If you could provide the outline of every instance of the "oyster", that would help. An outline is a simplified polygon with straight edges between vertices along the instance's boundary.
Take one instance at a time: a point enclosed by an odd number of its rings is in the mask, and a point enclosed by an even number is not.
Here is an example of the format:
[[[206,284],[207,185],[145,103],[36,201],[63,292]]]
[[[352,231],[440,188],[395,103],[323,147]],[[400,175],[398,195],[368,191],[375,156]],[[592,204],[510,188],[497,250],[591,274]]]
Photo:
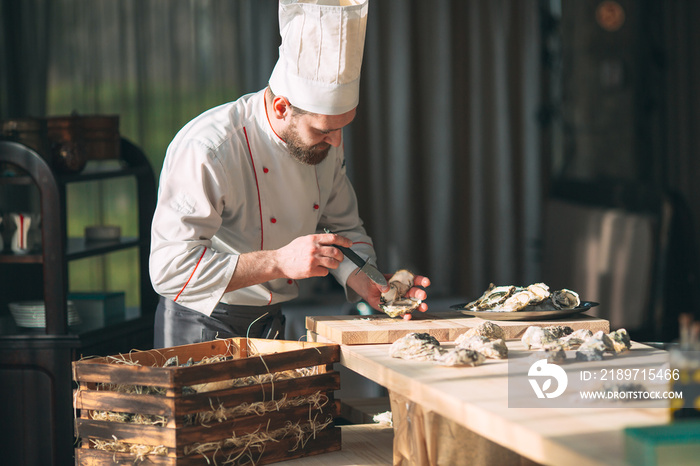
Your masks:
[[[586,341],[595,340],[601,341],[605,348],[605,351],[612,352],[614,353],[615,351],[612,339],[606,334],[602,330],[593,334],[591,338]]]
[[[389,279],[388,284],[390,288],[387,292],[383,293],[380,298],[380,309],[391,317],[401,317],[416,310],[423,300],[407,297],[406,295],[413,285],[415,275],[409,271],[403,269],[398,271]]]
[[[485,356],[479,352],[463,348],[454,348],[456,349],[449,350],[435,357],[434,360],[437,364],[448,366],[476,366],[484,363]]]
[[[482,354],[487,358],[498,359],[505,359],[508,355],[508,349],[503,339],[497,339],[491,340],[483,336],[474,335],[474,336],[455,340],[456,347],[476,351]]]
[[[553,363],[559,364],[564,362],[567,358],[565,350],[560,344],[552,343],[541,350],[534,353],[531,360],[535,361],[541,359],[547,359],[548,362]]]
[[[549,286],[544,283],[535,283],[526,287],[508,286],[495,286],[492,282],[488,289],[476,300],[464,305],[464,309],[475,311],[514,312],[526,310],[531,311],[542,311],[549,310],[570,309],[578,307],[581,301],[576,292],[566,289],[550,292]]]
[[[177,355],[175,355],[164,362],[163,367],[168,367],[179,366],[179,360]]]
[[[613,349],[615,353],[620,353],[629,350],[631,346],[631,341],[628,333],[625,328],[621,328],[607,335],[610,339],[612,343]]]
[[[498,310],[501,312],[515,312],[523,309],[529,305],[530,301],[533,297],[527,290],[523,290],[515,293],[505,300]]]
[[[485,337],[489,339],[505,339],[505,333],[502,327],[490,321],[486,321],[475,327],[471,328],[466,332],[458,337],[455,341],[456,345],[460,339],[469,338],[475,336],[481,336]]]
[[[549,286],[543,283],[535,283],[527,287],[527,290],[533,297],[530,302],[530,304],[535,304],[541,302],[550,297]]]
[[[480,298],[464,306],[465,309],[478,310],[489,310],[494,308],[505,301],[505,300],[512,295],[516,288],[515,286],[495,286],[492,282],[489,287]]]
[[[603,353],[607,351],[611,351],[612,343],[610,339],[601,331],[599,331],[581,345],[576,352],[576,359],[586,361],[596,361],[603,360]]]
[[[557,338],[561,338],[571,334],[575,331],[572,330],[574,329],[569,326],[549,326],[544,328],[548,329],[547,330],[551,331],[553,335]]]
[[[557,342],[566,350],[574,349],[582,345],[586,341],[591,338],[593,334],[590,330],[586,329],[580,329],[560,338]]]
[[[389,349],[389,353],[392,357],[405,359],[432,360],[441,353],[440,342],[428,333],[418,333],[414,332],[408,334],[392,343]]]
[[[551,326],[547,327],[529,326],[526,330],[521,339],[528,349],[533,348],[544,348],[548,345],[558,342],[559,339],[573,332],[572,328],[568,326]]]
[[[551,299],[557,309],[571,309],[575,308],[579,306],[581,302],[579,296],[576,292],[566,289],[561,289],[552,293]]]
[[[543,348],[548,343],[554,342],[558,339],[550,332],[541,327],[531,326],[526,329],[521,339],[528,349],[533,348]]]

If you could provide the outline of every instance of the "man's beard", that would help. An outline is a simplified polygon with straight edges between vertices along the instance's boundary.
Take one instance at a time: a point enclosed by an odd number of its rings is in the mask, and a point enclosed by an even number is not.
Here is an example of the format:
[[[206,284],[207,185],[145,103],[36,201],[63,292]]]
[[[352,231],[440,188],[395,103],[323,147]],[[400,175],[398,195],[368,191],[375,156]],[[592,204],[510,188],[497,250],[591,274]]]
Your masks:
[[[305,145],[301,142],[295,127],[293,126],[284,131],[280,135],[287,145],[290,155],[296,160],[307,165],[316,165],[322,162],[327,156],[331,147],[331,145],[327,143],[321,143],[311,146]]]

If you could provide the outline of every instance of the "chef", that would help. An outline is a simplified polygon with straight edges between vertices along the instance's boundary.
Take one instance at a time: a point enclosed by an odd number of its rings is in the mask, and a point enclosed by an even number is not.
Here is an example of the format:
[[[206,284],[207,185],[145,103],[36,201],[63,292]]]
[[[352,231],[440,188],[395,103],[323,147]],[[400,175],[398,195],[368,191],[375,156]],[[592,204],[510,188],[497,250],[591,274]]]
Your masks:
[[[333,274],[351,302],[362,299],[378,310],[380,293],[388,288],[371,280],[335,246],[350,248],[363,259],[376,264],[376,253],[359,217],[356,196],[346,174],[342,129],[355,119],[369,0],[280,0],[279,21],[282,40],[278,59],[267,88],[204,112],[182,128],[168,147],[160,178],[158,199],[152,224],[150,274],[153,287],[161,296],[156,313],[154,344],[158,348],[238,336],[284,338],[284,319],[280,304],[298,296],[298,280]],[[418,275],[408,295],[425,300],[429,278]],[[428,309],[424,302],[418,310]]]

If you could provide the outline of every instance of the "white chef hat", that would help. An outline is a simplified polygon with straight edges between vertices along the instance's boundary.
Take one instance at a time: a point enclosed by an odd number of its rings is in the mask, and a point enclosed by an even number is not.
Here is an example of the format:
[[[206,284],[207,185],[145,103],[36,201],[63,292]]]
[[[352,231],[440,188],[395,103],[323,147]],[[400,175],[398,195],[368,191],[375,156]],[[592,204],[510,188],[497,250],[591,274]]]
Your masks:
[[[359,101],[359,84],[364,45],[369,0],[279,0],[279,23],[282,40],[279,50],[279,58],[268,83],[275,95],[285,96],[293,106],[309,112],[327,115],[337,115],[345,113],[356,107]]]

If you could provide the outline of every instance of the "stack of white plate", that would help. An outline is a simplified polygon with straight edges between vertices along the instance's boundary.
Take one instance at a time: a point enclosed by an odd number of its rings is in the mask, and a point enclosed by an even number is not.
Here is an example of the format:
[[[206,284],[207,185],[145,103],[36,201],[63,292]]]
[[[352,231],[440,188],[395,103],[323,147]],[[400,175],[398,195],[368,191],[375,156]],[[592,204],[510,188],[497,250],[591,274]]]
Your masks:
[[[45,321],[45,306],[43,301],[25,301],[19,302],[9,303],[9,309],[18,327],[31,328],[43,328],[46,326]],[[68,322],[69,326],[80,324],[80,319],[74,304],[71,300],[67,302]]]

